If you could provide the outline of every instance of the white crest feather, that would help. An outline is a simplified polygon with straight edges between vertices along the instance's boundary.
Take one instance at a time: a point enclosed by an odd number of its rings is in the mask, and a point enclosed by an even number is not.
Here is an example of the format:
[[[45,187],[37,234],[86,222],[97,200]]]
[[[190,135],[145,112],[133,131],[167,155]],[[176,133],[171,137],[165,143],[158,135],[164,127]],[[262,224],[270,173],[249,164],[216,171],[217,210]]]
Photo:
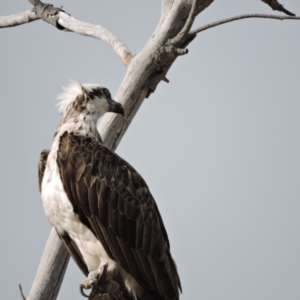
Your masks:
[[[71,79],[71,83],[68,86],[64,87],[63,88],[64,92],[58,95],[57,98],[60,102],[57,104],[59,113],[65,116],[66,113],[71,103],[75,100],[77,96],[83,93],[82,86],[78,81],[72,80]]]
[[[67,86],[63,88],[64,92],[58,95],[57,99],[61,101],[57,104],[59,113],[63,115],[63,118],[67,113],[71,103],[80,95],[83,94],[83,90],[84,90],[88,93],[94,91],[92,90],[98,88],[102,88],[102,87],[96,84],[82,84],[79,82],[75,80],[71,79],[71,83]]]

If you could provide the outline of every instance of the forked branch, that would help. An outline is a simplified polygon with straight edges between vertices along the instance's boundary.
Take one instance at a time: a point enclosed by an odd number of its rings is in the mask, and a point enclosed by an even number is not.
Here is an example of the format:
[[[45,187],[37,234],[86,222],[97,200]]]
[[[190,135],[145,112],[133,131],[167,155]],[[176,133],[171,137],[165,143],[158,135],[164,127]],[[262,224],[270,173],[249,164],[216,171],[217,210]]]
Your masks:
[[[176,46],[180,45],[188,34],[192,26],[197,15],[197,11],[196,13],[197,7],[197,0],[192,0],[192,4],[189,15],[186,21],[184,26],[177,36],[168,41],[168,44],[175,46]]]
[[[34,6],[33,11],[27,11],[13,15],[0,17],[0,28],[3,28],[21,25],[37,20],[41,19],[61,30],[69,31],[83,35],[99,39],[111,46],[117,55],[127,68],[130,63],[133,55],[127,46],[116,36],[105,28],[99,25],[95,25],[79,21],[63,11],[61,8],[57,8],[49,4],[45,4],[38,0],[29,0]]]

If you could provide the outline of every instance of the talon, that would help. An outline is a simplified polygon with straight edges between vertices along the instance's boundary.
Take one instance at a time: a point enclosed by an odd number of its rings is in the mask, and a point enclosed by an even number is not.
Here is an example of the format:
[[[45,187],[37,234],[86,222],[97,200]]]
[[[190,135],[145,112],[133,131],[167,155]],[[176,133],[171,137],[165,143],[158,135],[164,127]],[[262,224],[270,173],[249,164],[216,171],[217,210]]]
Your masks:
[[[85,293],[84,290],[91,289],[92,287],[99,292],[99,294],[103,295],[104,293],[104,291],[99,288],[98,284],[101,286],[100,284],[102,277],[103,274],[105,274],[108,266],[107,264],[105,264],[98,268],[98,270],[94,271],[91,271],[86,279],[80,283],[79,287],[80,289],[80,294],[84,297],[89,298],[93,298]]]
[[[78,286],[80,287],[80,294],[84,297],[89,298],[90,296],[84,293],[84,289],[85,289],[83,285]]]

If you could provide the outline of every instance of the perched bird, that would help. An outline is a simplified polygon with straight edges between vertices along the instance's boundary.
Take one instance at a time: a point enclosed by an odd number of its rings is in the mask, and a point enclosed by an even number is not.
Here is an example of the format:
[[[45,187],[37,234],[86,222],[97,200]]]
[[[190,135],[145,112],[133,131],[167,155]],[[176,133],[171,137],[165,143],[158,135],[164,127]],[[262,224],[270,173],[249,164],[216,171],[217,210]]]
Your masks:
[[[107,112],[111,112],[124,115],[124,110],[121,104],[113,100],[108,89],[94,84],[82,84],[73,81],[60,96],[59,111],[63,118],[55,133],[51,150],[42,150],[39,163],[39,181],[43,206],[47,217],[64,243],[72,257],[87,277],[80,285],[82,294],[85,295],[83,289],[99,286],[100,281],[117,284],[122,293],[111,297],[117,299],[156,300],[179,300],[180,282],[175,263],[171,255],[168,237],[160,213],[145,181],[133,167],[103,144],[97,128],[97,120]],[[112,289],[103,284],[100,292],[109,294]]]

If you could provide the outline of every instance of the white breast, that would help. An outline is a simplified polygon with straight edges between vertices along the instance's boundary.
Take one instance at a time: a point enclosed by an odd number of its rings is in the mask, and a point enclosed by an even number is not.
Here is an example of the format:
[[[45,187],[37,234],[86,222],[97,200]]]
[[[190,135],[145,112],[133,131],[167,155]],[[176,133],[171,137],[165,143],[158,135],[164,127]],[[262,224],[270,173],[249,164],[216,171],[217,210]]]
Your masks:
[[[67,232],[72,240],[76,243],[83,256],[88,267],[89,271],[96,270],[99,266],[101,261],[108,264],[108,272],[116,267],[115,261],[111,260],[101,244],[90,230],[85,225],[81,223],[77,215],[73,211],[73,207],[64,190],[56,161],[56,155],[51,151],[49,155],[42,183],[41,192],[41,197],[43,202],[43,206],[47,217],[53,227],[62,235]]]

